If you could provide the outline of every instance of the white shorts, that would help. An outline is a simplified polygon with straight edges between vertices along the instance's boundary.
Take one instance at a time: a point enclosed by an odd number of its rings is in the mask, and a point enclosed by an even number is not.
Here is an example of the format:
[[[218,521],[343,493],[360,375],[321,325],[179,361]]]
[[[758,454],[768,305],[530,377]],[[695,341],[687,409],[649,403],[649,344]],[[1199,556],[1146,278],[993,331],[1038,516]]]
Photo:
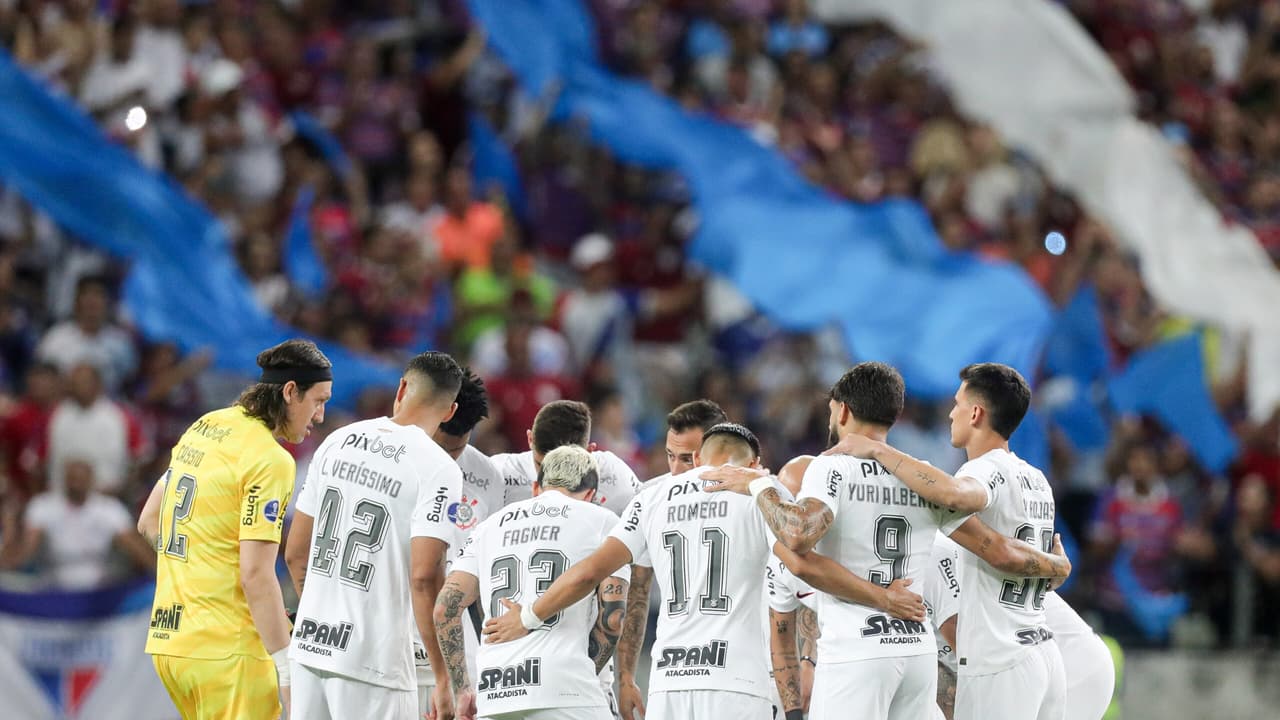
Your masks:
[[[348,718],[367,717],[386,718],[390,720],[415,720],[420,717],[414,691],[397,690],[364,682],[313,668],[291,661],[291,717],[312,720],[344,720]]]
[[[704,718],[724,718],[732,720],[772,720],[774,716],[774,706],[764,698],[739,692],[710,690],[687,690],[649,693],[644,720],[700,720]]]
[[[981,675],[960,675],[957,680],[957,694],[954,720],[1064,720],[1066,694],[1064,673],[1061,655],[1056,642],[1048,641],[1031,648],[1023,660],[1012,667],[996,673]]]
[[[1114,661],[1108,646],[1096,635],[1080,635],[1067,639],[1057,638],[1064,665],[1066,681],[1066,701],[1065,720],[1101,720],[1112,701],[1115,687],[1115,672]]]
[[[511,712],[485,716],[479,716],[477,720],[608,720],[613,717],[608,709],[601,707],[574,707],[570,708],[550,708]]]
[[[809,720],[845,720],[850,717],[871,720],[916,720],[933,717],[937,698],[937,654],[929,653],[914,656],[872,659],[842,663],[825,663],[819,658],[815,673]]]

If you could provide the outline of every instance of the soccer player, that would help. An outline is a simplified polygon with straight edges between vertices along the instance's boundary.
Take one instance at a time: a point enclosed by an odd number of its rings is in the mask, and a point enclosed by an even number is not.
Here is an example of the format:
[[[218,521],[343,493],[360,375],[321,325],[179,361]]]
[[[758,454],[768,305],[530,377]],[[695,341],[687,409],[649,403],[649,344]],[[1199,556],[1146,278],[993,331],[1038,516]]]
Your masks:
[[[280,696],[289,705],[289,668],[287,656],[290,632],[275,568],[285,509],[293,491],[296,470],[292,456],[276,441],[301,442],[322,419],[332,388],[331,361],[310,341],[292,339],[259,353],[260,380],[243,391],[233,406],[207,413],[187,429],[172,452],[171,465],[148,499],[138,528],[157,548],[157,586],[146,652],[152,655],[156,670],[183,718],[273,719],[281,714]]]
[[[484,632],[490,642],[507,642],[539,628],[557,613],[589,594],[602,580],[628,563],[651,563],[662,595],[650,682],[646,720],[701,718],[768,718],[772,716],[767,662],[762,652],[765,643],[763,578],[773,537],[747,498],[730,494],[714,497],[704,493],[700,467],[644,488],[625,511],[623,519],[597,551],[562,575],[536,602],[523,604],[505,603],[509,612],[486,623]],[[760,445],[752,433],[740,425],[724,423],[706,432],[699,454],[708,465],[726,464],[757,466]]]
[[[660,480],[689,471],[697,465],[695,458],[700,447],[704,433],[715,425],[729,421],[721,406],[713,401],[705,399],[699,399],[679,405],[668,414],[666,419],[668,427],[665,444],[669,473],[653,480]]]
[[[508,453],[494,456],[493,460],[503,473],[505,484],[505,504],[508,505],[531,496],[531,487],[536,478],[543,456],[556,448],[571,445],[587,448],[589,443],[591,420],[589,407],[581,402],[562,400],[546,404],[538,412],[531,428],[527,433],[530,450],[519,454]],[[592,500],[620,516],[641,485],[630,467],[613,453],[606,451],[591,451],[597,464],[598,485]],[[618,707],[614,690],[614,668],[611,660],[601,671],[600,683],[612,709]]]
[[[1113,697],[1115,681],[1114,661],[1107,646],[1092,629],[1055,591],[1045,594],[1044,603],[1046,622],[1062,654],[1066,683],[1066,720],[1101,720]],[[954,650],[956,625],[962,582],[959,569],[965,552],[949,538],[939,536],[934,548],[932,561],[933,569],[925,581],[925,596],[935,628],[947,642],[939,644],[939,689],[938,702],[945,719],[952,720],[954,709],[958,656]]]
[[[441,424],[432,437],[459,465],[463,478],[461,498],[448,507],[448,517],[460,533],[455,551],[451,551],[450,563],[459,555],[467,539],[479,523],[503,507],[504,493],[503,476],[491,459],[469,444],[473,430],[480,420],[488,416],[488,399],[483,380],[465,368],[456,402],[457,408],[452,418]],[[415,633],[415,657],[419,695],[420,710],[425,714],[436,682],[424,645]],[[478,605],[471,605],[471,612],[464,621],[469,669],[474,677],[481,618]]]
[[[605,540],[618,519],[611,512],[591,502],[597,480],[595,461],[587,450],[570,444],[551,451],[544,458],[530,499],[517,502],[479,524],[447,579],[435,608],[435,620],[452,684],[464,716],[476,710],[484,717],[530,720],[607,720],[613,715],[596,677],[612,652],[620,626],[627,581],[627,566],[617,567],[577,601],[562,608],[542,624],[540,630],[509,644],[485,644],[479,648],[477,686],[473,685],[468,667],[461,616],[464,609],[479,597],[496,617],[510,599],[532,601],[566,570],[577,565]]]
[[[639,657],[645,640],[650,603],[650,591],[652,584],[652,568],[636,564],[633,568],[622,632],[617,645],[618,704],[620,717],[626,720],[634,720],[636,711],[644,712],[643,695],[636,681]],[[672,476],[687,472],[698,465],[698,453],[704,433],[716,424],[727,422],[727,417],[718,404],[710,400],[698,399],[678,406],[667,415],[666,451],[669,473],[650,480],[647,484],[661,482]]]
[[[413,654],[415,623],[442,678],[443,668],[430,619],[447,549],[457,533],[446,512],[461,494],[462,474],[457,464],[430,437],[453,413],[463,371],[448,354],[427,351],[411,359],[399,384],[391,416],[355,422],[330,434],[316,451],[298,499],[285,558],[300,598],[290,653],[294,686],[294,711],[297,717],[317,720],[368,717],[409,720],[420,716]],[[452,717],[447,681],[439,684],[432,703],[441,717]]]
[[[527,433],[530,450],[520,453],[506,453],[493,456],[492,460],[503,474],[505,482],[504,506],[531,497],[531,489],[543,456],[557,447],[573,444],[588,449],[591,426],[591,414],[587,405],[578,401],[558,400],[544,405],[536,415],[532,427]],[[620,515],[640,486],[635,474],[622,459],[607,451],[593,451],[599,474],[599,485],[593,501]]]
[[[881,464],[924,499],[965,512],[973,512],[996,533],[1047,549],[1056,542],[1053,530],[1055,508],[1052,490],[1042,473],[1009,451],[1008,440],[1025,415],[1030,401],[1030,388],[1016,369],[996,363],[980,363],[963,368],[950,417],[952,445],[964,449],[969,460],[953,476],[896,450],[878,438],[852,437],[846,451]],[[975,555],[965,553],[961,573],[963,581],[956,642],[959,675],[955,714],[956,720],[990,720],[1061,719],[1064,713],[1065,681],[1061,654],[1045,619],[1044,599],[1050,580],[1019,576],[982,561]],[[1027,575],[1043,574],[1039,567],[1029,567]]]
[[[744,487],[739,479],[707,489],[743,491],[749,488],[779,540],[793,558],[809,553],[815,546],[835,563],[825,567],[853,569],[882,586],[904,578],[918,584],[923,578],[937,529],[951,532],[966,520],[967,515],[955,510],[976,511],[980,501],[974,497],[960,498],[968,503],[941,506],[898,482],[884,464],[833,454],[815,459],[806,470],[798,503],[785,503],[764,478]],[[932,627],[922,622],[896,622],[871,606],[820,600],[821,660],[816,669],[811,716],[817,720],[853,715],[871,718],[921,718],[930,715],[936,691],[935,646]],[[843,438],[859,438],[863,444],[879,446],[902,410],[905,389],[900,375],[887,364],[872,362],[855,365],[831,390],[830,440],[834,445]],[[806,582],[833,595],[828,573],[792,568]],[[1050,574],[1038,566],[1025,574]],[[708,474],[708,479],[722,480],[721,474]],[[1052,555],[1037,559],[1049,563]]]

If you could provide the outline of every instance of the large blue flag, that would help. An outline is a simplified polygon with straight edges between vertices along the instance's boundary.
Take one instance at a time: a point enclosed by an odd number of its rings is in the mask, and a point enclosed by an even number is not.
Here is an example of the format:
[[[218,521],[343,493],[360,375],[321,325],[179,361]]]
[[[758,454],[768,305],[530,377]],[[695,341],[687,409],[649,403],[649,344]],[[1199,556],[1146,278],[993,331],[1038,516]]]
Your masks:
[[[541,97],[557,90],[554,118],[582,123],[591,137],[624,162],[681,172],[691,188],[700,224],[690,249],[692,258],[729,279],[778,324],[800,331],[839,323],[854,357],[887,361],[900,368],[913,394],[938,397],[954,392],[961,367],[976,361],[1005,362],[1032,378],[1052,319],[1047,299],[1018,266],[945,250],[923,208],[914,201],[900,200],[860,205],[835,199],[803,178],[779,152],[758,143],[740,129],[705,116],[691,114],[642,83],[625,80],[600,67],[591,46],[590,16],[578,0],[469,0],[473,14],[526,91]]]
[[[329,275],[327,269],[315,250],[310,218],[315,191],[308,185],[304,185],[298,191],[290,217],[284,244],[283,263],[285,272],[291,283],[302,291],[311,299],[317,299],[329,286]]]
[[[1206,468],[1214,472],[1223,472],[1238,454],[1238,444],[1214,403],[1206,384],[1200,333],[1194,333],[1160,343],[1133,356],[1127,368],[1110,381],[1111,401],[1116,410],[1124,413],[1149,414],[1160,420],[1168,429],[1187,441],[1197,460]]]
[[[255,357],[259,351],[300,333],[279,322],[255,300],[248,281],[235,261],[226,232],[220,223],[167,176],[143,167],[129,152],[108,140],[88,117],[66,99],[52,94],[26,74],[5,51],[0,50],[0,97],[4,98],[0,121],[0,182],[16,191],[77,238],[131,262],[124,290],[125,305],[142,333],[151,339],[174,341],[185,350],[212,348],[218,369],[256,376]],[[325,342],[321,346],[334,364],[336,403],[349,404],[360,390],[371,385],[394,387],[399,377],[398,369]]]

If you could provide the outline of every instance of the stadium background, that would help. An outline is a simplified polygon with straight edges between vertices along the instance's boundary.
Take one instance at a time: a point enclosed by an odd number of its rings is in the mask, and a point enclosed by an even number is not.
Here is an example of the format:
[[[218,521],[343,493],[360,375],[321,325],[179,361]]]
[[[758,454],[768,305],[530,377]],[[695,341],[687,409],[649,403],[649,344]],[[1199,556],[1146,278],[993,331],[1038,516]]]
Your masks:
[[[662,417],[675,403],[707,396],[760,433],[769,466],[822,447],[826,389],[853,358],[889,359],[905,371],[911,399],[892,442],[947,469],[961,464],[947,442],[946,404],[957,368],[979,358],[1012,362],[1036,382],[1035,414],[1014,445],[1051,475],[1076,568],[1067,599],[1129,651],[1122,693],[1127,717],[1274,716],[1275,643],[1280,637],[1280,426],[1275,322],[1280,244],[1280,3],[1176,0],[950,3],[855,0],[432,0],[244,2],[0,1],[0,416],[3,483],[0,683],[47,714],[169,716],[123,700],[151,671],[129,626],[146,596],[146,571],[119,545],[176,437],[199,412],[231,401],[256,350],[295,329],[325,340],[338,369],[337,400],[321,430],[295,451],[301,469],[326,429],[385,412],[398,365],[417,348],[449,349],[489,381],[492,415],[473,440],[486,453],[520,449],[537,406],[563,396],[591,403],[596,443],[628,460],[642,479],[665,472]],[[52,501],[70,469],[93,476],[93,511]]]

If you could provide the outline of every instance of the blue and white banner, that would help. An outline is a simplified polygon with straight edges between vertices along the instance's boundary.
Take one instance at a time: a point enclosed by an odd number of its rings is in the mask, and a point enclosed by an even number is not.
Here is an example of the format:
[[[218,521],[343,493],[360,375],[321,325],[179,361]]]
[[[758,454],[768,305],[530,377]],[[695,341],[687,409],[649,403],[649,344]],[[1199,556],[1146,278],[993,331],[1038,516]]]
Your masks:
[[[28,720],[176,720],[178,715],[144,650],[154,586],[147,582],[92,592],[0,593],[0,717]]]

